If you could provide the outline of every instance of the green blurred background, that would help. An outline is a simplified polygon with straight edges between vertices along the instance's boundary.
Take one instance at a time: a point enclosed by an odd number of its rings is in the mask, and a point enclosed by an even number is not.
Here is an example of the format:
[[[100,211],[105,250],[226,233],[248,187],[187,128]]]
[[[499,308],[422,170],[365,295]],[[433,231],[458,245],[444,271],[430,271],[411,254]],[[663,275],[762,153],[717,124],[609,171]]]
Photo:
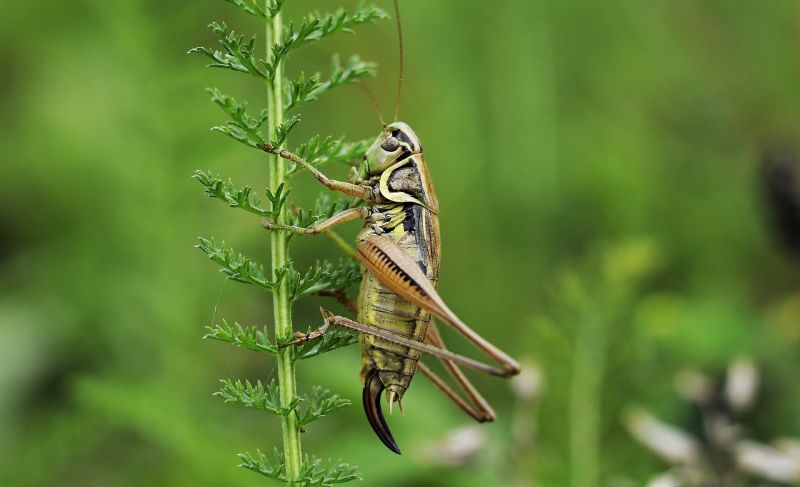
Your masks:
[[[761,368],[764,392],[748,431],[759,441],[800,433],[800,299],[797,267],[770,228],[758,165],[766,142],[794,136],[800,120],[800,8],[795,0],[694,2],[589,0],[488,2],[402,0],[407,68],[401,115],[422,139],[442,208],[442,295],[466,322],[542,375],[533,396],[514,392],[504,380],[474,377],[499,412],[499,422],[481,426],[486,444],[466,465],[448,468],[438,442],[470,421],[423,379],[417,380],[405,400],[405,415],[389,418],[405,456],[392,455],[376,440],[361,411],[358,349],[354,346],[299,364],[299,388],[321,383],[355,402],[355,406],[311,426],[303,438],[305,451],[358,464],[369,486],[542,485],[640,485],[666,466],[632,439],[621,422],[626,408],[639,404],[680,425],[692,414],[673,389],[673,376],[687,366],[717,372],[736,356],[752,356]],[[226,280],[193,246],[198,236],[215,237],[268,262],[267,236],[254,218],[206,198],[190,176],[195,168],[208,169],[259,188],[267,185],[265,159],[207,129],[225,118],[203,89],[214,85],[259,107],[264,97],[257,82],[204,67],[204,59],[184,55],[189,48],[215,42],[205,24],[223,19],[242,32],[263,32],[258,23],[223,1],[31,1],[6,4],[0,23],[0,485],[268,485],[271,481],[235,467],[240,450],[270,450],[281,441],[276,419],[212,398],[220,377],[265,379],[275,375],[274,364],[263,356],[201,339],[205,326],[222,318],[243,323],[270,323],[270,296]],[[397,56],[393,22],[385,21],[295,52],[288,72],[326,70],[331,53],[357,54],[381,64],[373,86],[386,112],[392,106]],[[357,87],[345,87],[306,107],[294,142],[318,133],[361,138],[376,135],[377,119]],[[337,256],[328,239],[294,239],[291,256],[302,266],[322,255]],[[288,17],[355,2],[287,1]],[[312,201],[319,189],[302,173],[293,180],[300,202]],[[296,310],[298,329],[317,324],[316,302],[308,301]],[[453,349],[473,353],[450,334]],[[351,238],[359,228],[354,223],[342,232]]]

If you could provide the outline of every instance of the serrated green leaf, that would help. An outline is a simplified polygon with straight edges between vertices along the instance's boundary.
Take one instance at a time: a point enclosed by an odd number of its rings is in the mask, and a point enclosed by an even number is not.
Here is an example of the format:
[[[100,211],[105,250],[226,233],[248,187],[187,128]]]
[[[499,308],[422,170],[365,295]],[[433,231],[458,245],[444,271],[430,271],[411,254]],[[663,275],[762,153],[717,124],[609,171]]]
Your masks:
[[[276,220],[281,210],[285,205],[290,192],[291,191],[284,189],[286,188],[285,184],[281,183],[273,194],[268,188],[266,191],[266,196],[271,205],[269,212],[271,219]]]
[[[316,457],[306,455],[301,467],[300,478],[293,484],[311,487],[326,487],[361,479],[360,475],[357,471],[357,467],[338,461],[334,462],[330,460],[326,462]],[[271,459],[259,450],[254,454],[247,452],[238,455],[242,462],[239,466],[281,482],[288,482],[284,454],[275,448]]]
[[[345,329],[336,327],[330,329],[318,339],[306,342],[296,347],[295,351],[295,355],[298,360],[303,360],[311,358],[354,344],[358,342],[358,337],[353,333]]]
[[[252,195],[252,189],[248,186],[241,188],[236,188],[231,180],[224,181],[218,177],[209,172],[200,170],[196,170],[192,176],[203,185],[205,194],[211,197],[225,202],[231,207],[239,208],[262,217],[268,217],[273,216],[272,210],[267,210],[260,207],[260,201],[256,196]],[[272,195],[267,192],[268,198]]]
[[[299,116],[295,115],[289,117],[280,124],[276,129],[276,133],[274,134],[274,138],[270,145],[276,147],[280,147],[284,143],[292,129],[293,129],[300,120]]]
[[[345,142],[343,138],[337,138],[329,137],[321,138],[317,135],[302,144],[295,150],[295,154],[309,162],[313,166],[318,167],[332,162],[345,164],[352,167],[358,163],[372,144],[375,139],[365,139],[354,142]],[[293,175],[299,170],[299,166],[291,161],[288,167],[288,174]]]
[[[288,80],[285,91],[284,99],[285,109],[288,111],[312,100],[316,99],[314,93],[321,84],[318,74],[307,79],[302,71],[296,80]]]
[[[258,0],[224,0],[237,6],[242,10],[247,13],[255,16],[265,18],[267,17],[267,13],[261,6],[261,2]]]
[[[303,228],[309,228],[318,222],[329,218],[338,213],[348,209],[360,206],[360,201],[355,198],[351,198],[344,196],[331,197],[331,194],[326,192],[319,195],[312,209],[296,208],[290,216],[289,223],[293,226]]]
[[[271,461],[268,457],[258,449],[254,455],[248,452],[240,453],[238,456],[242,462],[239,466],[258,473],[270,478],[283,482],[288,482],[284,457],[282,453],[276,448],[273,451],[273,457]]]
[[[286,275],[287,270],[285,268],[277,271],[275,276],[271,279],[265,276],[263,266],[255,263],[243,255],[235,252],[232,248],[226,247],[224,243],[220,246],[217,246],[213,239],[207,239],[200,237],[200,243],[195,246],[202,251],[212,260],[217,263],[222,267],[221,271],[230,279],[239,282],[256,285],[270,291],[274,291]]]
[[[224,319],[222,324],[206,327],[207,333],[203,338],[216,340],[232,344],[239,347],[258,352],[266,352],[274,355],[278,353],[278,348],[269,341],[266,327],[260,328],[253,326],[243,327],[238,323],[234,322],[233,326],[229,325]]]
[[[356,467],[349,464],[330,460],[326,462],[313,456],[310,460],[307,455],[301,469],[301,478],[305,485],[312,487],[327,487],[352,481],[362,479]]]
[[[315,201],[310,213],[314,219],[319,220],[327,219],[338,213],[362,205],[359,199],[341,195],[334,195],[329,192],[324,192],[319,194]]]
[[[336,264],[325,260],[319,261],[302,274],[292,270],[287,273],[286,282],[293,300],[325,291],[344,289],[353,284],[360,282],[361,276],[359,263],[351,259],[342,259]]]
[[[385,12],[375,7],[369,6],[357,10],[351,14],[344,10],[339,10],[334,13],[323,16],[310,15],[304,18],[296,29],[292,22],[286,26],[280,41],[272,46],[269,61],[259,61],[266,71],[268,78],[272,79],[280,62],[287,56],[289,52],[302,46],[337,33],[352,32],[355,27],[389,17]]]
[[[239,102],[232,97],[226,95],[216,88],[211,88],[207,90],[212,96],[212,101],[223,109],[231,118],[225,125],[212,127],[211,129],[225,134],[251,147],[261,150],[265,141],[260,131],[261,126],[268,120],[268,110],[262,109],[256,117],[252,116],[246,112],[247,104]]]
[[[270,17],[275,17],[280,11],[285,1],[286,0],[268,0],[267,11]]]
[[[350,58],[346,66],[342,67],[338,55],[332,57],[332,69],[329,78],[325,81],[321,81],[320,75],[316,74],[307,80],[302,72],[299,78],[288,82],[285,97],[285,106],[287,111],[298,107],[304,104],[315,100],[323,93],[336,87],[357,82],[361,78],[373,76],[375,72],[375,64],[366,62],[355,56]]]
[[[315,166],[320,165],[322,160],[326,159],[331,154],[337,152],[343,142],[343,139],[336,139],[330,136],[322,138],[318,135],[316,135],[298,147],[295,152],[298,156],[306,160],[311,164]]]
[[[233,403],[241,405],[245,407],[261,410],[279,416],[287,416],[296,410],[303,400],[300,398],[295,398],[290,404],[285,407],[281,406],[279,387],[277,381],[273,378],[265,387],[260,380],[253,384],[248,381],[226,379],[220,381],[222,384],[221,389],[213,394],[220,397],[227,403]]]
[[[256,66],[263,65],[265,61],[256,59],[254,55],[256,40],[254,36],[245,42],[244,35],[238,35],[224,23],[211,22],[208,27],[218,36],[223,51],[215,50],[204,47],[197,47],[190,50],[189,54],[196,53],[201,54],[209,58],[213,61],[208,67],[220,68],[247,73],[261,79],[266,79],[269,75]]]
[[[352,402],[319,386],[314,386],[310,395],[304,395],[303,405],[298,410],[298,419],[300,427],[309,424],[327,415],[341,410],[350,405]]]

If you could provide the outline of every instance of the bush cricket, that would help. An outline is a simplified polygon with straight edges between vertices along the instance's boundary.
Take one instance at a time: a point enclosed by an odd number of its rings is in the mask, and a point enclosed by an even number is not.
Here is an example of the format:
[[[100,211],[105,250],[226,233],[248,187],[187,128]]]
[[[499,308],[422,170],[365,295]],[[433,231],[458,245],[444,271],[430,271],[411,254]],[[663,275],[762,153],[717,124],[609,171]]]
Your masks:
[[[364,156],[359,173],[348,182],[332,180],[299,156],[268,144],[263,147],[265,151],[294,162],[310,172],[329,189],[363,200],[364,205],[343,211],[308,228],[290,226],[264,220],[265,228],[304,234],[319,234],[341,224],[355,220],[365,220],[364,228],[357,237],[356,254],[362,265],[362,278],[358,300],[357,321],[322,310],[324,324],[312,332],[295,334],[294,345],[321,337],[332,325],[345,327],[359,332],[362,358],[363,405],[369,422],[379,438],[393,452],[401,454],[383,415],[380,405],[381,395],[386,390],[390,414],[395,401],[402,410],[401,401],[417,369],[426,376],[465,412],[479,422],[493,421],[496,413],[461,371],[460,365],[501,377],[516,375],[520,370],[516,361],[472,330],[451,311],[437,293],[440,257],[439,208],[434,189],[426,166],[420,141],[408,124],[397,121],[387,125],[379,114],[384,129]],[[493,366],[449,351],[441,340],[433,316],[451,327],[499,365]],[[462,398],[435,373],[419,361],[423,352],[441,360],[468,399]],[[403,61],[402,35],[397,0],[394,0],[400,49],[400,70],[395,107],[396,121],[402,85]]]

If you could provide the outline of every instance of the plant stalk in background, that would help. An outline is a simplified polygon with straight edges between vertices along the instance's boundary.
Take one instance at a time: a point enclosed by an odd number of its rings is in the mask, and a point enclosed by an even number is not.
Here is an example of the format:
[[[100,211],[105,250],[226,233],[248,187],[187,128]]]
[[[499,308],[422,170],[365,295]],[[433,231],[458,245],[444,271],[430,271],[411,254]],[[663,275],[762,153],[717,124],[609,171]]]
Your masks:
[[[266,383],[226,379],[216,394],[224,400],[279,416],[282,424],[282,449],[275,448],[271,459],[262,452],[240,454],[241,466],[290,485],[331,485],[360,478],[353,466],[302,456],[300,430],[312,422],[349,405],[348,401],[318,386],[305,395],[298,395],[295,374],[295,363],[353,343],[357,339],[347,331],[336,330],[315,343],[297,347],[284,346],[293,340],[292,309],[295,302],[309,295],[341,296],[344,289],[360,280],[358,264],[349,258],[336,263],[321,261],[303,273],[294,267],[288,252],[291,234],[274,230],[270,235],[271,261],[269,272],[249,258],[211,239],[201,239],[198,247],[220,266],[229,279],[263,288],[273,295],[274,329],[272,340],[266,327],[231,325],[225,321],[210,327],[206,337],[229,343],[242,348],[276,356],[278,377]],[[265,23],[266,48],[263,59],[257,56],[255,35],[247,40],[223,23],[211,22],[210,27],[219,39],[220,50],[199,47],[190,51],[210,58],[212,67],[246,74],[262,82],[266,88],[267,106],[255,115],[248,113],[246,104],[224,94],[216,88],[210,90],[212,101],[221,107],[231,119],[213,129],[263,154],[264,145],[285,146],[289,134],[299,121],[299,115],[289,113],[327,91],[374,74],[374,66],[352,56],[345,65],[334,55],[330,76],[325,80],[319,73],[309,77],[302,73],[295,79],[286,79],[284,66],[289,54],[299,47],[386,17],[385,13],[373,7],[362,7],[351,13],[342,10],[323,16],[311,14],[298,23],[283,25],[282,12],[284,0],[266,0],[262,7],[259,0],[225,0],[249,14],[261,18]],[[207,171],[195,171],[195,178],[203,185],[206,195],[279,224],[303,226],[352,206],[355,202],[346,198],[335,200],[322,194],[313,208],[288,211],[289,179],[299,168],[275,155],[267,155],[269,163],[269,187],[265,193],[269,205],[264,205],[249,186],[240,187]],[[347,143],[341,138],[314,136],[294,151],[316,167],[329,163],[341,163],[352,166],[365,151],[370,141]]]

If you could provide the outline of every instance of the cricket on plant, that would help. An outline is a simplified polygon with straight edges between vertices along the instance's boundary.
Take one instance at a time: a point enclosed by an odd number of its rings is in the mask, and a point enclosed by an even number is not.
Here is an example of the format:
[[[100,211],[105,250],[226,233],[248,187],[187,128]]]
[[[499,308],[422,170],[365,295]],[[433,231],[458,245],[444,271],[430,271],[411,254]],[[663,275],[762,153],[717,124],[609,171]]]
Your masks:
[[[356,321],[321,308],[324,324],[310,333],[295,333],[296,340],[288,345],[298,345],[322,337],[333,325],[359,331],[362,356],[363,405],[370,424],[383,443],[395,453],[401,453],[383,416],[380,405],[381,395],[385,389],[390,413],[395,402],[402,408],[402,400],[417,368],[470,416],[481,422],[495,420],[495,412],[460,370],[461,365],[501,377],[516,375],[520,370],[516,361],[472,330],[446,305],[437,292],[440,257],[439,206],[424,158],[421,142],[409,125],[398,120],[403,68],[402,33],[397,0],[394,0],[400,50],[400,68],[393,123],[386,124],[381,115],[382,131],[364,155],[359,170],[349,182],[332,180],[303,158],[269,144],[264,144],[263,150],[295,163],[312,173],[320,183],[332,190],[363,201],[363,205],[347,209],[307,227],[278,224],[268,218],[263,220],[264,227],[270,230],[314,235],[326,232],[338,225],[355,220],[364,220],[364,227],[357,237],[356,254],[362,269]],[[435,325],[433,316],[446,323],[497,363],[499,368],[448,351]],[[419,361],[423,352],[440,359],[469,398],[468,403],[454,391],[434,372]]]
[[[470,416],[481,422],[495,420],[494,410],[461,371],[460,365],[503,378],[519,373],[517,362],[467,326],[444,302],[437,292],[440,257],[439,206],[425,161],[420,140],[408,124],[397,120],[403,81],[403,43],[398,4],[395,0],[400,65],[393,123],[386,123],[364,78],[374,74],[375,65],[352,56],[344,65],[335,55],[328,80],[318,74],[286,79],[285,60],[296,48],[389,16],[376,7],[359,7],[353,14],[343,10],[324,16],[310,14],[299,23],[282,23],[283,0],[225,0],[245,12],[265,20],[266,57],[257,58],[255,37],[247,40],[223,23],[209,24],[223,49],[195,48],[190,51],[212,59],[209,66],[246,74],[264,83],[268,107],[251,115],[246,105],[214,88],[209,90],[213,100],[231,119],[212,129],[269,156],[269,184],[264,205],[249,186],[239,188],[209,172],[197,171],[195,176],[209,196],[260,217],[270,234],[271,260],[269,269],[213,239],[202,239],[198,246],[230,279],[262,288],[273,294],[274,329],[226,323],[211,326],[206,337],[277,357],[277,377],[266,384],[226,379],[217,395],[225,400],[281,417],[284,449],[275,451],[272,459],[262,452],[240,454],[242,466],[290,485],[330,485],[360,478],[354,467],[344,463],[328,462],[301,454],[300,432],[310,423],[349,405],[349,401],[318,386],[308,395],[297,394],[295,363],[359,341],[362,354],[363,405],[370,424],[382,442],[393,452],[401,453],[379,406],[385,390],[390,413],[395,403],[402,409],[402,399],[418,369]],[[292,151],[287,150],[289,136],[300,116],[288,114],[335,87],[360,83],[381,121],[381,131],[376,139],[348,142],[341,138],[315,136]],[[288,245],[294,235],[327,234],[347,255],[338,263],[322,261],[301,273],[288,256]],[[323,326],[296,333],[292,321],[294,302],[311,295],[334,297],[353,313],[356,320],[322,309]],[[302,170],[310,172],[326,187],[342,195],[336,200],[324,193],[312,209],[301,209],[289,203],[289,177]],[[468,340],[497,364],[491,365],[447,350],[432,318],[438,318]],[[365,221],[354,249],[335,233],[334,226],[357,220]],[[423,353],[438,358],[458,385],[460,393],[419,360]],[[323,164],[342,163],[349,167],[352,175],[346,182],[328,178],[320,169]],[[350,299],[345,289],[360,282],[358,300]]]

